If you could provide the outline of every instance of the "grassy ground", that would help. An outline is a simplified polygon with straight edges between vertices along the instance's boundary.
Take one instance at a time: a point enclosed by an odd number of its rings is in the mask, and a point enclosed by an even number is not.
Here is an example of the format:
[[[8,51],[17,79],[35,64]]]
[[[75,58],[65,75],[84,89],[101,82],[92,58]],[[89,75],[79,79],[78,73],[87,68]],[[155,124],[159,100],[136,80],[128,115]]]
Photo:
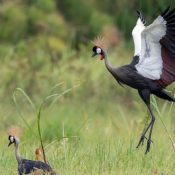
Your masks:
[[[155,108],[154,112],[156,116],[156,121],[153,133],[153,143],[149,154],[145,156],[145,145],[137,151],[136,146],[145,123],[148,119],[147,111],[137,94],[137,92],[126,87],[125,88],[118,86],[112,77],[105,68],[103,62],[91,58],[89,49],[82,51],[81,56],[73,53],[65,55],[57,64],[53,65],[51,70],[49,62],[35,72],[35,76],[31,77],[33,83],[30,90],[30,96],[38,111],[39,105],[43,100],[43,98],[51,94],[59,93],[73,86],[78,86],[62,97],[51,106],[51,102],[44,105],[41,115],[41,124],[43,141],[45,146],[47,159],[57,172],[63,175],[128,175],[164,175],[166,174],[171,175],[175,174],[175,152],[169,137],[174,138],[174,122],[175,124],[174,114],[175,110],[171,103],[159,101],[159,109],[154,101]],[[12,99],[13,91],[9,89],[9,93],[6,93],[8,98],[1,101],[0,116],[1,121],[0,130],[0,134],[1,138],[0,143],[0,174],[9,175],[17,174],[17,163],[15,159],[13,147],[8,148],[8,136],[9,130],[20,130],[20,141],[21,139],[20,150],[21,154],[24,158],[35,159],[34,153],[36,148],[40,146],[39,138],[37,130],[37,123],[36,114],[32,108],[32,106],[27,100],[19,91],[15,91],[15,95],[16,105]],[[110,53],[112,64],[121,65],[129,61],[130,56],[122,51],[124,50],[119,48],[115,54]],[[25,71],[17,68],[18,74],[13,73],[14,76],[21,75],[18,86],[24,87],[29,78],[20,72]],[[39,57],[43,57],[46,61],[50,56],[44,54],[44,50],[40,50]],[[17,69],[11,69],[6,64],[5,68],[12,72]],[[160,117],[168,130],[168,135],[160,119]],[[54,88],[52,86],[58,83],[62,83]],[[16,64],[21,61],[13,59]],[[28,70],[25,75],[32,74]],[[89,53],[88,55],[83,53]]]
[[[39,0],[35,1],[9,0],[0,0],[0,15],[1,24],[0,33],[0,68],[1,72],[0,85],[0,175],[17,175],[17,163],[15,159],[13,146],[8,149],[8,133],[19,133],[21,142],[20,147],[21,154],[24,158],[35,159],[34,152],[40,145],[37,129],[37,118],[33,106],[38,110],[41,103],[45,97],[51,94],[59,93],[73,86],[78,86],[54,103],[48,102],[44,105],[41,115],[42,136],[45,147],[47,159],[53,168],[62,175],[160,175],[175,175],[175,152],[172,143],[174,139],[174,116],[175,110],[171,103],[158,101],[158,108],[154,101],[156,121],[153,133],[153,143],[149,154],[145,156],[145,145],[137,151],[136,147],[140,134],[148,117],[146,108],[139,98],[136,91],[116,85],[116,83],[104,66],[103,62],[91,58],[92,44],[88,44],[94,35],[109,33],[108,39],[114,44],[109,53],[112,64],[121,65],[128,63],[133,55],[123,44],[130,48],[132,42],[124,41],[124,37],[131,39],[130,34],[136,19],[135,9],[141,9],[145,14],[149,23],[151,14],[156,14],[157,9],[166,7],[163,0],[156,4],[156,10],[152,0],[136,3],[130,3],[129,8],[127,1],[113,3],[109,1],[78,1]],[[32,100],[32,105],[20,91],[14,91],[18,87],[24,89]],[[118,26],[122,31],[118,33]],[[175,92],[172,85],[171,90]],[[113,30],[115,25],[117,29]]]
[[[148,155],[144,156],[145,147],[138,149],[135,148],[142,128],[147,117],[146,110],[143,110],[143,107],[139,101],[133,101],[134,105],[130,107],[126,107],[126,104],[121,104],[116,101],[106,102],[105,99],[92,100],[82,103],[65,100],[61,100],[55,107],[47,108],[42,112],[42,131],[46,152],[47,158],[54,169],[64,175],[83,175],[81,174],[94,175],[96,174],[105,175],[109,174],[114,175],[119,174],[123,175],[128,174],[128,175],[153,174],[168,174],[170,175],[175,173],[175,153],[166,132],[161,123],[159,117],[157,117],[153,135],[153,142],[151,151]],[[36,131],[37,125],[36,120],[33,116],[32,112],[27,112],[25,118],[31,118],[29,123],[32,128],[32,131],[26,127],[24,123],[22,123],[22,134],[20,148],[22,156],[27,158],[34,159],[34,149],[39,146],[38,136]],[[0,174],[16,174],[17,165],[14,154],[14,148],[7,148],[8,143],[6,134],[3,134],[1,141],[0,148],[1,159],[0,170]],[[174,110],[169,103],[163,103],[160,111],[162,119],[166,125],[170,134],[173,137]],[[20,117],[18,117],[18,121],[21,121]],[[155,114],[158,115],[155,110]]]

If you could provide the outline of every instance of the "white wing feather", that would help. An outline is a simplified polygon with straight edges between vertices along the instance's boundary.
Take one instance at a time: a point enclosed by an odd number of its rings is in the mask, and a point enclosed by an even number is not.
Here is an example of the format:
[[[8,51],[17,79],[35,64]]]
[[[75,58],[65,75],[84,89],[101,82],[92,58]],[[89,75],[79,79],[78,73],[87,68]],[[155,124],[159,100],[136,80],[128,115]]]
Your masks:
[[[145,27],[140,18],[137,20],[136,26],[133,28],[132,34],[135,47],[135,49],[134,56],[138,55],[139,56],[141,52],[141,33],[145,28]]]
[[[142,31],[141,36],[141,52],[139,62],[136,66],[138,73],[147,78],[154,80],[160,79],[160,77],[162,73],[163,63],[161,55],[161,46],[159,42],[162,37],[165,36],[166,32],[166,22],[162,16],[158,16],[151,25],[148,26]]]

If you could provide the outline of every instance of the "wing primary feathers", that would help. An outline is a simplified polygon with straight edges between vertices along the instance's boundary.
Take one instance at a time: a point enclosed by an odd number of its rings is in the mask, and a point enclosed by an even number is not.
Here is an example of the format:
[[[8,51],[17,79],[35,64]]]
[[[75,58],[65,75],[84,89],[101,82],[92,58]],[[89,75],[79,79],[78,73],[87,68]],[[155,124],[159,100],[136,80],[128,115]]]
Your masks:
[[[174,14],[174,17],[173,18],[169,20],[169,24],[174,23],[175,23],[175,17],[174,19],[175,15]]]
[[[165,45],[167,49],[173,54],[175,54],[175,44],[172,43],[171,40],[166,37],[162,39],[164,47]]]
[[[174,53],[172,48],[168,47],[168,46],[163,44],[163,45],[169,52],[168,51],[169,56],[173,57],[174,58],[175,57],[175,53]]]
[[[139,63],[135,66],[138,72],[145,77],[149,78],[153,80],[160,79],[162,72],[163,64],[161,52],[161,45],[164,47],[169,56],[174,57],[175,55],[175,44],[174,40],[175,34],[175,21],[174,23],[175,17],[174,19],[175,13],[175,9],[170,9],[170,7],[169,7],[162,13],[161,17],[160,14],[153,22],[153,23],[146,27],[142,33],[141,38],[142,36],[142,41],[140,59]],[[141,19],[142,19],[142,15],[138,10],[138,14],[140,18]],[[168,34],[167,36],[168,32],[170,32],[169,35]],[[168,21],[171,20],[171,23]],[[152,70],[151,72],[149,71]]]
[[[173,58],[175,57],[175,8],[174,8],[170,10],[170,7],[169,7],[162,13],[161,17],[162,16],[166,22],[166,35],[162,38],[160,43],[166,48],[169,55]]]
[[[168,11],[169,11],[170,7],[169,5],[161,15],[163,18],[164,14],[165,16]]]
[[[169,45],[175,48],[175,43],[172,43],[171,39],[169,38],[171,37],[166,36],[168,37],[163,38],[163,40],[168,42]],[[174,50],[174,52],[175,52],[175,51]]]
[[[165,19],[168,21],[171,20],[175,18],[175,14],[172,15]]]
[[[166,33],[171,32],[174,37],[175,35],[175,29],[173,28],[168,28],[169,31]]]
[[[139,60],[138,64],[135,65],[137,72],[143,76],[152,80],[160,80],[160,82],[166,86],[170,84],[174,81],[175,81],[175,48],[175,8],[173,8],[167,7],[165,11],[154,20],[153,23],[146,27],[145,28],[142,32],[141,39],[142,43],[141,48],[141,53],[139,56]],[[143,21],[143,17],[140,11],[136,11],[141,21]],[[148,52],[146,51],[150,48],[149,52],[149,56],[145,54]]]
[[[173,15],[166,19],[167,22],[168,20],[168,23],[171,19],[171,22],[174,18],[175,20],[175,14],[173,14]]]
[[[169,31],[171,30],[167,31],[167,34],[171,37],[175,37],[175,35],[174,31]]]
[[[171,20],[174,15],[175,9],[171,9],[173,10],[169,11],[169,13],[168,13],[164,16],[163,17],[167,22],[170,18]]]
[[[175,29],[175,22],[173,23],[169,23],[168,22],[167,27],[171,27],[169,28],[174,27]]]
[[[168,34],[167,33],[167,37],[170,41],[171,39],[171,42],[175,43],[175,37]]]
[[[145,26],[146,22],[144,18],[142,13],[140,12],[142,11],[136,10],[138,16]]]

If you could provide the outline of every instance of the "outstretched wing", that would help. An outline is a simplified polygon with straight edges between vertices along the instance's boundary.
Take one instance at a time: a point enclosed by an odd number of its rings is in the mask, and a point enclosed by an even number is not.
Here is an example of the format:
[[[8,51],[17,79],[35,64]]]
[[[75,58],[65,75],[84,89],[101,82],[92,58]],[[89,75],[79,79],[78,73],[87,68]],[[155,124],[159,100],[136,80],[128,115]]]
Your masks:
[[[138,17],[138,19],[136,25],[133,29],[132,33],[135,49],[134,56],[137,56],[135,55],[139,56],[141,51],[141,33],[145,28],[145,23],[146,23],[144,18],[141,12],[139,11],[137,11]]]
[[[140,74],[145,77],[153,80],[157,80],[161,79],[162,75],[164,78],[164,69],[168,70],[169,68],[174,66],[175,68],[175,59],[171,59],[169,58],[171,57],[175,57],[175,38],[174,40],[175,34],[175,9],[171,10],[169,10],[169,6],[161,15],[156,18],[152,24],[148,26],[142,31],[141,36],[141,53],[139,61],[139,63],[135,66],[139,74]],[[175,73],[172,74],[174,80],[171,80],[171,82],[175,80]],[[166,80],[168,77],[168,75],[166,75]],[[175,70],[174,67],[173,70]],[[171,60],[170,62],[169,59]]]

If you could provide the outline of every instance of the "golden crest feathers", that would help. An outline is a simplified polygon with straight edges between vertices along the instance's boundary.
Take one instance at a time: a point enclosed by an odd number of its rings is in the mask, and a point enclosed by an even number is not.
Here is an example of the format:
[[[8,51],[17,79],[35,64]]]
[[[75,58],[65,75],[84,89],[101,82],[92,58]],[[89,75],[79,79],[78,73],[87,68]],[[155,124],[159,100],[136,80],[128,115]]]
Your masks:
[[[99,36],[95,38],[94,41],[91,42],[96,46],[101,48],[102,49],[107,50],[108,48],[108,43],[106,42],[104,37],[100,36]]]
[[[8,135],[11,135],[19,138],[22,134],[22,132],[23,132],[21,128],[17,126],[12,126],[10,127],[9,127],[7,131]]]

